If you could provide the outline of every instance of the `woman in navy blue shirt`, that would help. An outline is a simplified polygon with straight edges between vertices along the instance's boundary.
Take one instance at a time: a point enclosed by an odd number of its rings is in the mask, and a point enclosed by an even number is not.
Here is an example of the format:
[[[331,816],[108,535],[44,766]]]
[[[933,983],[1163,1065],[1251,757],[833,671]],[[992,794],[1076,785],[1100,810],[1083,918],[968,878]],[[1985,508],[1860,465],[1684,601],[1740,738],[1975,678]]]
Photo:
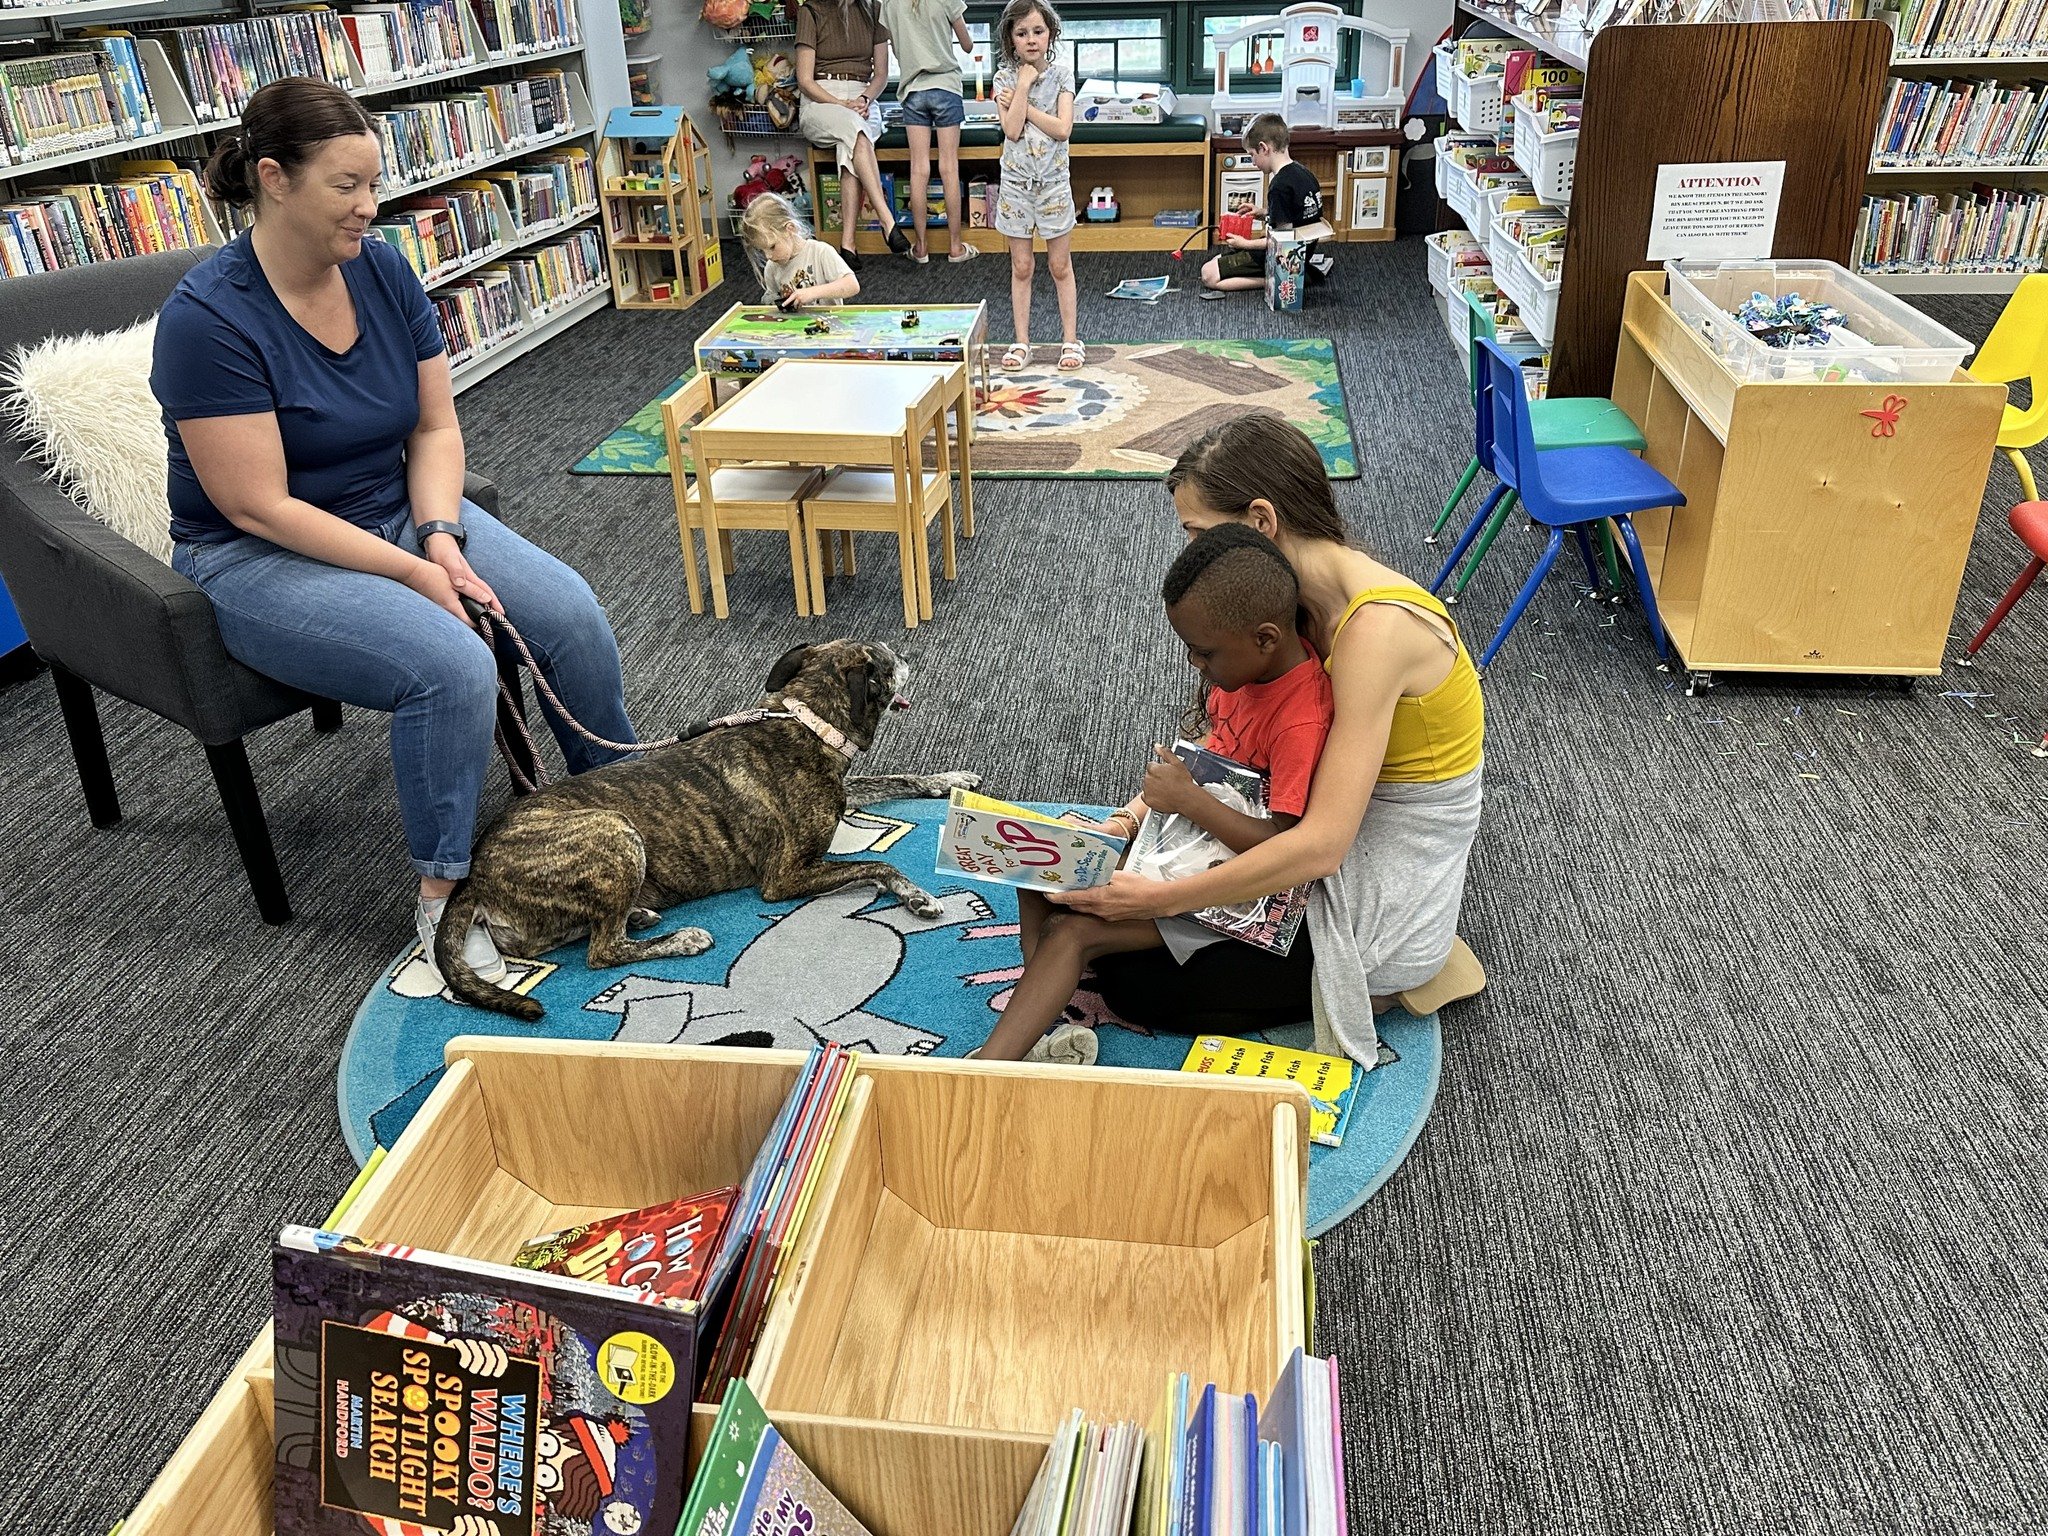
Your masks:
[[[208,593],[229,652],[254,669],[308,692],[393,714],[392,758],[407,843],[420,882],[417,928],[431,964],[434,929],[453,883],[468,872],[481,782],[492,753],[497,674],[491,650],[462,613],[464,596],[509,615],[527,640],[552,688],[597,736],[630,742],[616,642],[604,614],[581,577],[461,497],[465,462],[446,349],[432,304],[403,256],[368,233],[381,185],[379,142],[361,105],[333,85],[295,77],[261,89],[206,168],[208,190],[221,202],[254,205],[254,226],[186,276],[160,312],[152,375],[169,442],[174,567]],[[466,953],[480,974],[503,976],[503,964],[481,923],[466,938]],[[558,727],[557,736],[572,771],[598,765],[609,757]]]

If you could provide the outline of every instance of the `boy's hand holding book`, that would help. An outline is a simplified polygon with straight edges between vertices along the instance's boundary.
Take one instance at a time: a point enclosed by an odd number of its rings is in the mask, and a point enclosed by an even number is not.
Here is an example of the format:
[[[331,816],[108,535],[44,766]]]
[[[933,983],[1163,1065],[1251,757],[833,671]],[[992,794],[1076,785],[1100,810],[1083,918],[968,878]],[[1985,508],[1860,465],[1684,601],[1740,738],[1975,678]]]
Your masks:
[[[1140,796],[1147,806],[1162,813],[1193,816],[1205,806],[1216,803],[1196,782],[1182,760],[1162,745],[1154,744],[1154,761],[1147,765]]]

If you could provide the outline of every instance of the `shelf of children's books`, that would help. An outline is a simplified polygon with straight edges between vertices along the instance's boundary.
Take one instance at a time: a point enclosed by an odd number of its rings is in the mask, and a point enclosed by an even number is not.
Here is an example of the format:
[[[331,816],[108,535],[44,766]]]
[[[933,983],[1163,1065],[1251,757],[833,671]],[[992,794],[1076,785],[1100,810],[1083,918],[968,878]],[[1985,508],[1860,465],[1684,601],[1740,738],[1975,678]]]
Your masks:
[[[608,305],[612,296],[609,280],[601,280],[597,286],[567,302],[551,313],[522,327],[486,349],[475,352],[451,370],[452,387],[457,393],[471,386],[585,318]]]
[[[445,70],[404,79],[376,83],[353,89],[350,93],[361,98],[415,89],[461,78],[488,70],[548,61],[582,53],[585,46],[579,42],[554,48],[521,53],[508,52],[496,55],[488,55]]]
[[[1542,18],[1530,18],[1511,5],[1482,4],[1477,0],[1460,0],[1459,11],[1482,21],[1569,66],[1584,70],[1594,34]]]
[[[2017,55],[1941,57],[1910,55],[1896,55],[1891,66],[1893,72],[1941,71],[1964,68],[1977,70],[2014,69],[2033,69],[2048,67],[2048,55]]]
[[[172,125],[157,133],[12,164],[0,164],[0,183],[102,159],[131,156],[150,146],[231,130],[240,125],[239,115],[207,121]],[[498,55],[452,70],[402,81],[352,88],[350,93],[362,98],[416,89],[489,70],[533,63],[584,52],[582,43],[539,53]],[[420,191],[442,181],[497,163],[497,159],[478,161],[423,182],[385,189],[386,200]],[[581,126],[575,131],[508,150],[500,159],[529,152],[593,132]],[[191,109],[179,87],[173,100],[164,97],[162,76],[152,70],[151,83],[168,109],[189,117]],[[572,100],[582,102],[580,77],[573,76]],[[578,104],[578,123],[592,116]]]
[[[2009,165],[1967,164],[1891,166],[1872,164],[1867,173],[1872,177],[1944,177],[2035,176],[2048,175],[2048,163]]]
[[[529,226],[516,227],[512,236],[466,258],[444,270],[422,278],[422,284],[430,292],[510,254],[554,236],[558,236],[595,218],[599,210],[595,203],[561,218]]]
[[[1967,294],[2000,295],[2013,293],[2028,272],[1937,272],[1893,273],[1865,272],[1859,274],[1875,286],[1899,295],[1938,294]]]
[[[497,152],[446,168],[418,181],[389,185],[382,194],[383,200],[390,201],[413,195],[451,180],[472,175],[478,171],[552,147],[590,137],[596,130],[587,124],[585,100],[579,84],[572,87],[572,98],[576,103],[578,120],[564,131],[508,146]]]

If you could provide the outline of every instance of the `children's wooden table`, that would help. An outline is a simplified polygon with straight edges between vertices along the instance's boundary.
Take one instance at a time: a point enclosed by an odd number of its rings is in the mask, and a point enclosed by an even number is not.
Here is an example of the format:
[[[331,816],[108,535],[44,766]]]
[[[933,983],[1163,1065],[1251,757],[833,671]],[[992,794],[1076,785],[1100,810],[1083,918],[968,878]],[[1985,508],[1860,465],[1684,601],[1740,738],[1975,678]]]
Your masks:
[[[735,304],[701,335],[694,348],[698,371],[713,379],[714,392],[725,384],[743,385],[783,359],[885,362],[964,363],[986,393],[991,383],[987,350],[987,305],[979,303],[920,306],[820,306],[788,313],[769,305]]]
[[[829,468],[848,466],[891,468],[902,456],[915,476],[923,458],[908,424],[908,412],[937,383],[943,392],[952,421],[948,452],[959,473],[962,535],[973,536],[972,475],[973,393],[965,364],[786,359],[772,364],[758,382],[704,417],[689,431],[700,494],[714,612],[725,615],[724,571],[711,479],[720,463],[778,462]],[[921,522],[904,537],[919,552],[926,546]],[[928,587],[929,573],[920,571],[921,582]]]

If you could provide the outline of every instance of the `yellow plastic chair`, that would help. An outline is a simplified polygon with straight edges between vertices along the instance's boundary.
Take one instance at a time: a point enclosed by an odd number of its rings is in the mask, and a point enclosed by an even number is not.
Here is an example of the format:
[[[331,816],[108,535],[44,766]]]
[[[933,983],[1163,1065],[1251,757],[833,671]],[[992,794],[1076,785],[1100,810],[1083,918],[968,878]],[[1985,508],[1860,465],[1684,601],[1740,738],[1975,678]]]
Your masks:
[[[2048,272],[2024,276],[1967,372],[1981,381],[2008,384],[2024,378],[2031,384],[2031,404],[2024,409],[2009,404],[2005,407],[1996,446],[2008,456],[2019,476],[2025,501],[2039,500],[2034,475],[2023,451],[2048,439]]]

